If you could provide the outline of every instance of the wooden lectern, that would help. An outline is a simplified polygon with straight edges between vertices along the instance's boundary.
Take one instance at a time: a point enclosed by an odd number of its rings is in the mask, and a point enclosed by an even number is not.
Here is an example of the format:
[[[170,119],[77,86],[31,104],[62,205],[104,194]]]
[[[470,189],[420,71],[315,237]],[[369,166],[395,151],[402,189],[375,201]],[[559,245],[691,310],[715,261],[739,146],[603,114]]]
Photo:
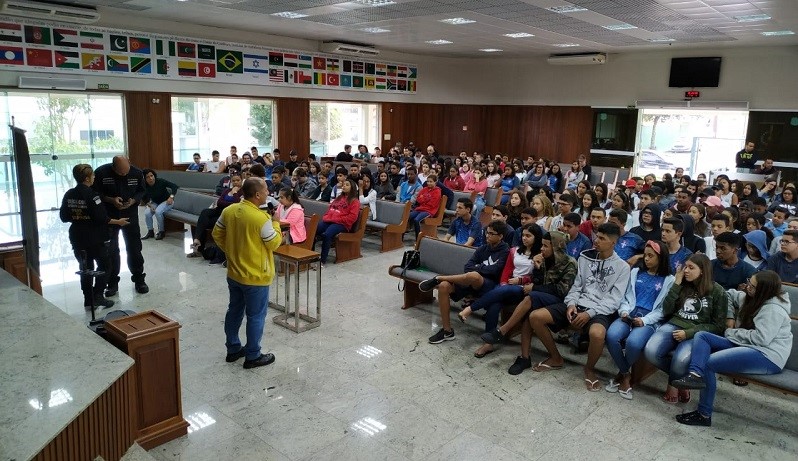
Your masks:
[[[134,401],[133,410],[133,418],[136,423],[136,442],[147,450],[186,434],[189,423],[183,419],[181,396],[178,323],[155,311],[149,311],[112,320],[106,323],[107,340],[134,359],[133,375],[134,387],[132,392]]]

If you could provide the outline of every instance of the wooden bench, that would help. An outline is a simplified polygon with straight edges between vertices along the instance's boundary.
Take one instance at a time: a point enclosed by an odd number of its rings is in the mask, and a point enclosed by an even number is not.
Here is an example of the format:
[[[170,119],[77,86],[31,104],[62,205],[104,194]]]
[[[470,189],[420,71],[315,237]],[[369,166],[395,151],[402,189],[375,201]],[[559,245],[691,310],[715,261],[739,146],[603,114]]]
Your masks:
[[[442,195],[437,213],[433,216],[425,218],[421,221],[420,230],[426,235],[438,239],[438,226],[442,225],[445,209],[446,211],[447,197]]]
[[[461,191],[453,191],[453,199],[451,203],[448,203],[444,212],[444,216],[448,218],[454,217],[457,204],[459,199],[464,198],[468,198],[473,203],[476,197],[476,191],[469,192]]]
[[[366,230],[366,224],[371,209],[367,206],[361,208],[360,214],[358,219],[350,232],[343,232],[337,235],[333,243],[336,253],[335,264],[355,259],[362,257],[361,248],[362,241]],[[321,221],[329,207],[330,203],[307,199],[302,199],[301,203],[304,209],[306,218],[315,214],[320,217],[317,223]],[[313,242],[309,237],[308,240],[312,248]],[[314,240],[316,238],[314,229]]]
[[[214,196],[180,188],[175,195],[172,209],[164,213],[164,219],[179,223],[184,224],[190,225],[192,229],[196,227],[200,213],[204,210],[211,207],[218,199]],[[171,226],[167,225],[167,230],[176,230]]]
[[[197,192],[215,194],[216,187],[221,179],[225,176],[224,174],[206,173],[192,172],[169,170],[156,170],[158,177],[175,183],[181,189],[188,189]]]
[[[381,235],[381,253],[404,247],[403,236],[408,224],[411,205],[409,202],[403,204],[391,201],[381,200],[377,200],[376,205],[376,220],[367,220],[366,225],[367,230],[372,230]]]

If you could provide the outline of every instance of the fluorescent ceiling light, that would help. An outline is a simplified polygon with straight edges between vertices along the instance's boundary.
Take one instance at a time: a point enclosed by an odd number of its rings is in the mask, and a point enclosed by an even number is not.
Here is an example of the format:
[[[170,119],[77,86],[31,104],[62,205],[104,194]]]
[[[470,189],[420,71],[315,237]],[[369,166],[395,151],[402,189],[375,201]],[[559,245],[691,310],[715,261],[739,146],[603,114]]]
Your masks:
[[[305,14],[287,11],[286,12],[282,12],[274,13],[271,15],[283,18],[292,19],[296,19],[306,17],[309,15]]]
[[[500,49],[490,48],[486,48],[484,49],[479,49],[479,51],[490,53],[498,52],[502,52],[504,50]]]
[[[650,39],[646,39],[650,42],[657,43],[670,42],[674,42],[675,40],[676,39],[668,38],[652,38]]]
[[[391,32],[390,30],[377,27],[372,27],[368,28],[364,28],[360,30],[366,32],[371,33],[384,33]]]
[[[477,21],[464,18],[461,18],[457,17],[459,18],[454,18],[439,20],[439,22],[441,22],[453,25],[460,25],[465,24],[474,23]]]
[[[780,36],[793,35],[796,33],[795,32],[788,30],[784,30],[780,31],[775,31],[761,32],[761,35],[766,36]]]
[[[559,44],[552,44],[552,46],[557,47],[563,48],[572,47],[576,47],[580,46],[579,44],[571,43],[563,43]]]
[[[529,33],[520,32],[518,33],[514,33],[504,34],[504,36],[512,38],[521,38],[534,37],[534,35]]]
[[[552,6],[545,9],[557,13],[564,14],[578,12],[588,11],[588,9],[586,8],[574,5],[565,5],[561,6]]]
[[[452,44],[453,42],[446,40],[442,39],[438,39],[436,40],[432,40],[424,42],[426,43],[435,45],[439,45]]]
[[[620,23],[622,24],[617,24],[602,26],[604,28],[610,30],[620,30],[637,29],[637,27],[630,24],[624,23]]]
[[[736,16],[732,17],[738,22],[755,22],[769,20],[772,18],[766,14],[756,14],[754,15],[750,15]]]
[[[360,3],[364,5],[373,7],[391,5],[396,3],[395,1],[389,0],[352,0],[358,3]]]

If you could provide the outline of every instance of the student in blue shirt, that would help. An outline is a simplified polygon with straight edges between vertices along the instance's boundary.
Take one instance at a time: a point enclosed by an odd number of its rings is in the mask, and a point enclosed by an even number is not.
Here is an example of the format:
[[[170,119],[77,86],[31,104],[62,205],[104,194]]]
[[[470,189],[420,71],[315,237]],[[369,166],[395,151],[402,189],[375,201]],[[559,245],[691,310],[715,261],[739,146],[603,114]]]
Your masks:
[[[502,205],[506,205],[509,201],[510,197],[510,192],[518,188],[520,184],[520,180],[515,174],[511,165],[509,165],[504,167],[504,174],[501,178],[499,184],[502,190],[502,196],[500,202]]]
[[[619,209],[612,209],[608,222],[613,223],[619,226],[621,234],[614,248],[615,251],[621,259],[632,265],[637,259],[633,257],[643,252],[645,242],[638,234],[627,232],[625,227],[628,219],[628,214],[625,210]]]
[[[711,261],[713,280],[723,287],[724,290],[745,288],[740,285],[745,285],[751,276],[757,272],[755,268],[738,257],[742,239],[741,235],[731,232],[724,232],[715,237],[716,247],[716,259]]]
[[[581,223],[581,218],[579,214],[575,213],[568,213],[563,219],[561,231],[569,235],[569,240],[566,246],[566,253],[570,256],[577,260],[582,252],[593,247],[591,240],[579,231],[579,226]]]
[[[765,227],[771,230],[775,238],[776,237],[781,237],[788,228],[787,220],[790,216],[790,211],[785,207],[780,206],[773,211],[773,216],[771,220],[765,224]]]
[[[677,218],[669,218],[664,221],[661,228],[662,240],[667,247],[669,253],[671,269],[671,273],[675,274],[678,267],[683,266],[685,262],[692,254],[690,250],[681,245],[681,237],[684,230],[684,224],[682,220]]]
[[[452,222],[443,240],[448,241],[454,240],[455,243],[467,246],[478,247],[482,246],[484,242],[483,234],[481,224],[478,219],[471,214],[473,207],[473,202],[467,198],[459,198],[455,210],[455,218]]]
[[[414,203],[416,194],[420,191],[423,185],[417,178],[417,171],[415,167],[410,166],[406,168],[405,174],[407,179],[401,182],[398,188],[395,201],[401,203],[409,202]]]

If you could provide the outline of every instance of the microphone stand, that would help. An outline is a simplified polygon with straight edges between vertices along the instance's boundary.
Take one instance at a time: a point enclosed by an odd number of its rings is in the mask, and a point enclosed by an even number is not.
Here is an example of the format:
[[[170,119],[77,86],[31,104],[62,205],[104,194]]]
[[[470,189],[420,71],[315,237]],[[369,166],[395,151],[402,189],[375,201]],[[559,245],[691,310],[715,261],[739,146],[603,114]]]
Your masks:
[[[83,257],[79,262],[80,270],[75,273],[81,277],[81,282],[83,282],[85,278],[89,278],[93,287],[93,282],[95,278],[105,275],[105,272],[95,270],[87,269],[88,256],[86,251],[82,249],[81,253]],[[94,294],[92,291],[90,304],[91,310],[91,319],[88,326],[90,329],[95,330],[104,323],[105,319],[96,319],[95,314],[95,310],[96,308],[94,300]]]

